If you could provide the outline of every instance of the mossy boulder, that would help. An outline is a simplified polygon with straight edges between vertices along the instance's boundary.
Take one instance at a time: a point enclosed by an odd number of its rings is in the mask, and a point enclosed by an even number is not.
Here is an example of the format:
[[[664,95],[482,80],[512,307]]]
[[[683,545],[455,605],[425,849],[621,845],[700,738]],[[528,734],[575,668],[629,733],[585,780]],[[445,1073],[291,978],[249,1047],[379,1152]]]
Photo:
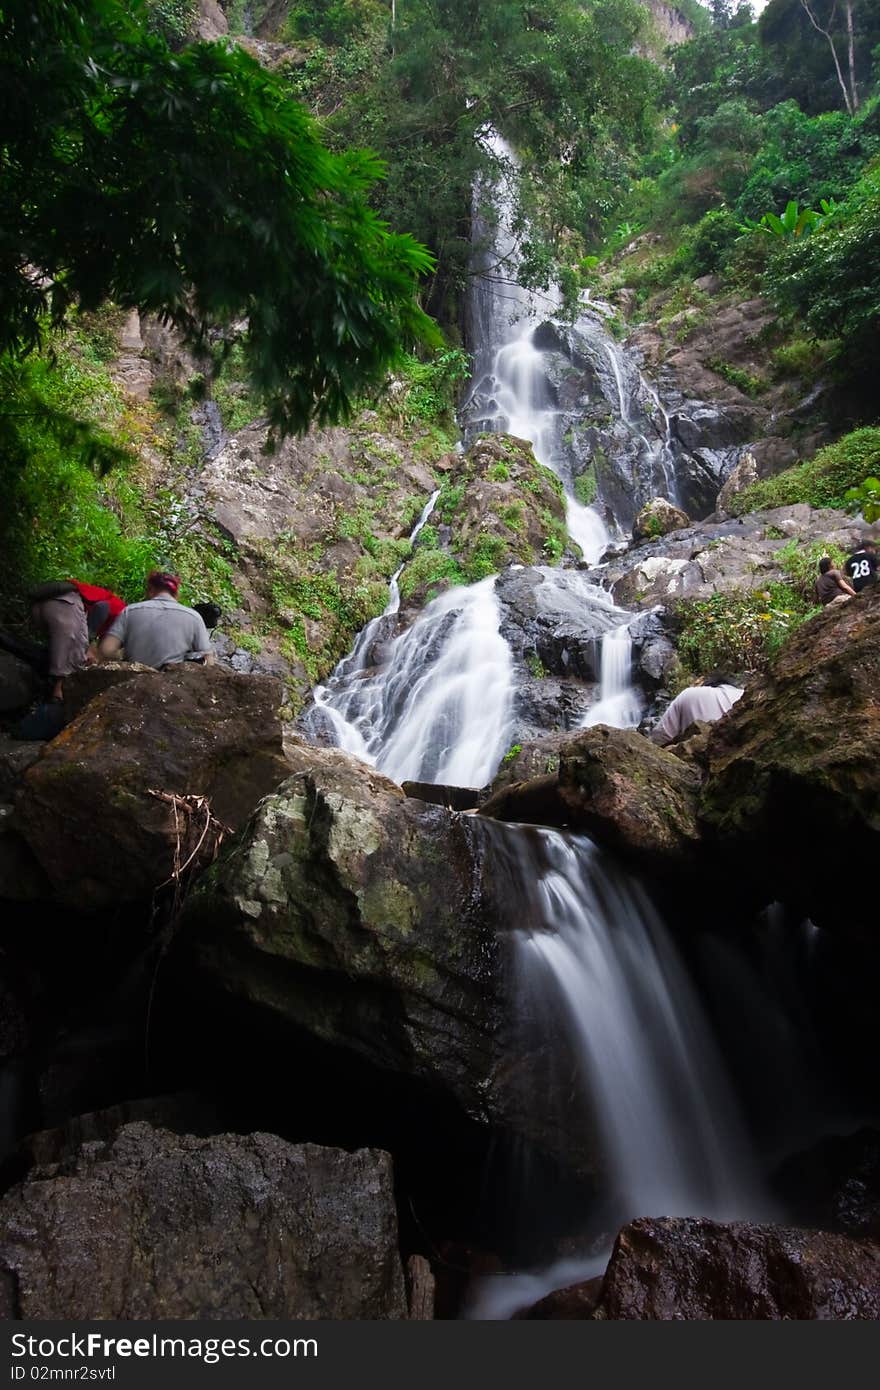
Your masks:
[[[639,512],[633,525],[632,534],[635,541],[655,539],[675,531],[684,529],[690,526],[690,519],[684,511],[664,498],[656,497],[646,504]]]
[[[599,843],[651,873],[677,875],[694,863],[699,850],[700,832],[697,817],[701,775],[694,765],[655,745],[638,733],[599,725],[575,735],[524,746],[513,763],[528,773],[551,760],[556,769],[519,781],[502,774],[493,785],[494,793],[481,808],[480,815],[503,820],[547,823],[587,832]]]
[[[511,897],[507,860],[492,842],[491,828],[477,817],[407,797],[387,778],[342,752],[302,745],[287,750],[297,771],[262,803],[238,844],[204,876],[188,902],[178,947],[200,990],[235,1009],[238,1026],[256,1036],[289,1037],[292,1049],[304,1033],[339,1052],[352,1054],[433,1105],[446,1104],[480,1124],[492,1124],[526,1139],[581,1173],[596,1160],[591,1138],[572,1122],[572,1132],[534,1111],[538,1045],[511,1050],[507,933],[520,921]]]
[[[558,562],[568,545],[564,491],[558,477],[536,460],[530,443],[510,436],[495,434],[480,436],[448,471],[429,527],[417,547],[414,560],[402,578],[401,592],[410,606],[421,602],[452,582],[475,582],[512,564],[532,565]]]
[[[303,744],[288,750],[296,771],[263,802],[238,846],[201,881],[185,916],[188,940],[202,977],[261,1012],[360,1054],[374,1064],[445,1088],[473,1113],[485,1113],[485,1089],[495,1061],[494,1036],[500,1021],[500,948],[492,912],[485,912],[476,883],[476,853],[466,817],[408,797],[387,778],[337,750],[322,750]]]

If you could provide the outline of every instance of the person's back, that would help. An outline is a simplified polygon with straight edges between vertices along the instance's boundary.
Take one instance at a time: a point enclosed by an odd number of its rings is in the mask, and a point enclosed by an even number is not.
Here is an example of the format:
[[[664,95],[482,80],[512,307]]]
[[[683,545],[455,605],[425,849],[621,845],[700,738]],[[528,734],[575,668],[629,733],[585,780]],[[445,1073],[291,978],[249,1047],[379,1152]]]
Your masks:
[[[126,606],[125,601],[109,589],[72,579],[71,581],[82,600],[85,608],[90,638],[100,641],[108,632],[113,622]]]
[[[743,694],[743,688],[724,682],[705,684],[686,688],[671,702],[661,719],[650,733],[651,740],[661,745],[671,742],[692,724],[698,722],[712,722],[722,717]]]
[[[847,559],[844,568],[850,582],[857,593],[861,592],[867,586],[875,582],[878,563],[876,543],[867,540],[862,546]]]
[[[178,581],[176,576],[157,572],[148,577],[147,597],[144,601],[129,605],[118,615],[101,644],[101,655],[104,660],[113,659],[124,646],[127,660],[159,669],[178,665],[189,658],[201,657],[209,663],[212,658],[209,636],[203,620],[197,612],[180,604],[176,597]]]

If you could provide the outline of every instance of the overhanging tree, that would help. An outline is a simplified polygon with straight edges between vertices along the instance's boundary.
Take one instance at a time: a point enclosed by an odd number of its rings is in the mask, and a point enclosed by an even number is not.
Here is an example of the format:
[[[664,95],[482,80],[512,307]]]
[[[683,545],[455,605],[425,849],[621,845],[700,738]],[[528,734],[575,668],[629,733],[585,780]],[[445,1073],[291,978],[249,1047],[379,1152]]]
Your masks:
[[[105,299],[163,316],[195,347],[205,346],[212,327],[242,324],[246,362],[275,428],[283,434],[344,417],[358,394],[381,383],[408,343],[437,341],[436,329],[416,303],[416,281],[432,265],[429,253],[409,236],[393,234],[369,207],[368,192],[383,172],[379,160],[363,151],[332,154],[322,143],[311,118],[282,84],[238,47],[200,43],[174,54],[161,36],[147,32],[141,0],[0,0],[0,350],[21,357],[39,345],[46,318],[59,323],[74,303],[90,309]]]

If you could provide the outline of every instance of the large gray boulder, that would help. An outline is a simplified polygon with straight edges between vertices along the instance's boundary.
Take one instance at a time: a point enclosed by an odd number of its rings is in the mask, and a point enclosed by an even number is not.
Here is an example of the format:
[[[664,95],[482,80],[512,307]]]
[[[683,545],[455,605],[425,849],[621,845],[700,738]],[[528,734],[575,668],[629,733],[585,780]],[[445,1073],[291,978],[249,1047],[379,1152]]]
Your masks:
[[[343,753],[301,745],[288,751],[298,770],[262,802],[239,844],[204,877],[193,894],[185,916],[186,937],[202,977],[250,1006],[256,1019],[263,1014],[355,1052],[373,1063],[451,1092],[469,1112],[485,1117],[503,1005],[500,992],[501,950],[495,931],[497,917],[481,896],[471,818],[405,796],[393,782]]]
[[[126,1125],[111,1143],[85,1143],[70,1161],[36,1168],[0,1201],[0,1317],[69,1320],[114,1319],[399,1319],[407,1316],[389,1155],[373,1149],[350,1153],[307,1144],[294,1146],[271,1134],[182,1136],[140,1122]]]

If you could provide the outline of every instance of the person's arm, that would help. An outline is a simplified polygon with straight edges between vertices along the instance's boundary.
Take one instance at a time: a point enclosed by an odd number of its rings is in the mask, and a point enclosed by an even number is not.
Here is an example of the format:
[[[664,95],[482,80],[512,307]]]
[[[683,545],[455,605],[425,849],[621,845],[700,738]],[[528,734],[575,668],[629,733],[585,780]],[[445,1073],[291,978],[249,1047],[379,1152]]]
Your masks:
[[[193,611],[194,620],[190,651],[199,658],[202,665],[209,666],[214,665],[214,652],[211,646],[210,639],[205,623],[200,614]]]
[[[98,648],[98,657],[101,662],[108,662],[117,660],[123,645],[121,639],[111,633],[105,636],[101,641]]]
[[[835,577],[839,589],[846,594],[850,596],[856,596],[856,592],[849,582],[844,578],[842,574],[838,572]]]
[[[651,731],[649,738],[656,744],[663,746],[671,742],[680,731],[679,711],[680,707],[678,697],[670,703],[662,717]]]

